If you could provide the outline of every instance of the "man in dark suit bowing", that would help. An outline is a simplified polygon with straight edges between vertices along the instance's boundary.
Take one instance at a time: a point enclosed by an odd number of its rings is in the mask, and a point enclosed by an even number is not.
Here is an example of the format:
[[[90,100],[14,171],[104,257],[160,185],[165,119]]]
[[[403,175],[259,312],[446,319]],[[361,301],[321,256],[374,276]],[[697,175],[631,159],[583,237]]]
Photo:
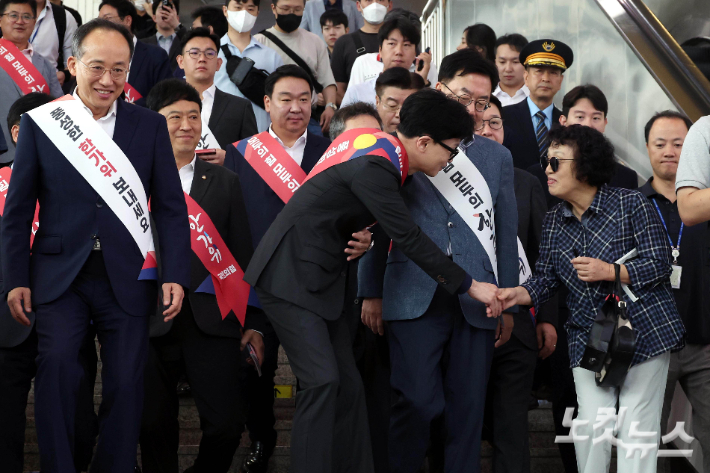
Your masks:
[[[160,47],[139,41],[133,36],[134,51],[125,85],[125,100],[145,107],[146,98],[153,86],[161,80],[172,77],[167,54]],[[99,7],[99,17],[124,26],[132,33],[137,17],[137,13],[134,4],[128,0],[103,0]]]
[[[23,116],[12,178],[2,221],[2,258],[4,282],[12,317],[28,326],[27,313],[34,309],[39,352],[35,391],[35,413],[42,471],[74,471],[73,445],[77,392],[83,373],[78,357],[81,343],[91,324],[95,327],[101,347],[103,389],[99,439],[91,471],[125,473],[135,466],[136,447],[143,404],[143,373],[148,347],[148,316],[153,312],[157,294],[155,282],[139,279],[143,268],[155,267],[150,256],[151,227],[147,213],[149,197],[156,231],[162,246],[162,290],[163,316],[169,320],[180,312],[185,287],[189,286],[189,268],[180,263],[191,247],[184,195],[181,190],[164,117],[120,100],[133,49],[132,35],[123,27],[99,18],[78,28],[68,66],[78,85],[72,97],[37,108]],[[41,228],[38,228],[30,256],[31,222],[39,200]]]
[[[298,66],[291,65],[278,68],[267,78],[266,93],[266,111],[270,114],[271,125],[268,130],[256,136],[267,134],[275,142],[278,149],[297,164],[304,175],[308,174],[330,144],[330,140],[307,131],[311,110],[310,100],[312,88],[308,75]],[[277,366],[279,340],[275,333],[265,335],[265,357],[262,369],[264,375],[258,379],[253,372],[247,375],[245,387],[250,406],[247,424],[252,442],[252,451],[245,460],[244,468],[247,473],[264,472],[276,443],[275,419],[273,411],[274,376]],[[286,204],[236,148],[230,144],[227,149],[224,166],[239,175],[252,233],[252,240],[256,246]]]
[[[140,441],[143,473],[178,472],[178,399],[176,388],[181,375],[185,373],[197,406],[202,434],[199,453],[190,472],[226,473],[230,467],[244,428],[246,410],[239,383],[242,352],[250,342],[257,352],[259,360],[263,359],[262,333],[266,332],[268,324],[262,310],[247,307],[243,330],[234,310],[222,317],[215,292],[205,287],[205,280],[212,282],[211,274],[193,247],[191,255],[183,255],[183,263],[191,267],[190,292],[177,319],[166,322],[160,316],[151,317],[149,357],[146,368],[145,403]],[[199,94],[192,86],[179,79],[169,79],[158,84],[147,98],[147,107],[162,114],[166,119],[183,190],[199,207],[199,221],[203,226],[208,218],[227,247],[221,249],[222,257],[228,250],[241,268],[246,268],[253,251],[250,231],[238,176],[225,168],[204,162],[197,157],[195,150],[201,138],[202,121],[199,114],[202,104]],[[242,303],[246,306],[249,290],[248,286]],[[204,242],[192,238],[198,249]]]
[[[202,100],[202,135],[197,149],[212,149],[214,153],[200,155],[201,158],[213,164],[223,165],[227,146],[244,138],[249,137],[257,133],[256,119],[249,100],[220,91],[215,85],[214,78],[222,63],[222,59],[218,57],[219,45],[219,38],[209,32],[208,28],[196,28],[189,31],[182,40],[181,54],[177,58],[178,66],[185,71],[185,80],[197,90]]]
[[[573,63],[573,52],[569,47],[560,41],[549,39],[542,39],[528,43],[520,53],[520,63],[525,66],[525,85],[531,90],[528,98],[514,105],[503,107],[503,117],[507,129],[504,145],[509,148],[513,157],[514,166],[524,170],[534,164],[539,163],[540,157],[547,154],[547,149],[549,145],[548,134],[553,124],[558,123],[561,113],[553,104],[554,97],[561,87],[564,73]]]

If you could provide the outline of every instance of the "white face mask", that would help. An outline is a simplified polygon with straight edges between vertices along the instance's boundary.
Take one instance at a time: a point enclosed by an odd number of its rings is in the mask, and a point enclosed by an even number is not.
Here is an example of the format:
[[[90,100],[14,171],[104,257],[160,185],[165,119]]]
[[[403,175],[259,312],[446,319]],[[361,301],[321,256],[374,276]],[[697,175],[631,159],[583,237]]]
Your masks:
[[[238,32],[241,33],[251,31],[256,21],[257,17],[251,14],[247,10],[235,11],[228,10],[227,15],[228,13],[227,19],[230,26]]]
[[[143,0],[136,0],[134,4],[136,9],[139,11],[145,11],[145,1]]]
[[[362,12],[364,18],[368,23],[377,25],[382,23],[387,13],[387,8],[384,6],[376,2],[374,2],[363,9]]]

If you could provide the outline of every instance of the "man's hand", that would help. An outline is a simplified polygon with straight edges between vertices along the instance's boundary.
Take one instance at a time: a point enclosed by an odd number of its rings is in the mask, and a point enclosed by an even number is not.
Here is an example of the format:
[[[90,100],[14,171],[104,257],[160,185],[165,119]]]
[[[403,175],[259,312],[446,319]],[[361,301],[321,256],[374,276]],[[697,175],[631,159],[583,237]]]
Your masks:
[[[425,83],[429,82],[428,81],[428,75],[430,71],[432,59],[432,54],[425,52],[421,52],[417,57],[415,61],[415,71],[423,78]],[[419,71],[419,66],[420,60],[424,62],[423,68]]]
[[[382,318],[382,298],[364,298],[362,302],[361,319],[364,325],[370,328],[376,335],[384,335],[384,324]]]
[[[253,330],[249,329],[244,332],[241,339],[241,350],[243,350],[247,347],[247,343],[250,343],[253,347],[257,355],[259,361],[260,367],[263,363],[264,357],[264,346],[263,339],[262,335],[257,332]],[[250,355],[247,359],[248,364],[254,364],[253,360]]]
[[[495,349],[505,344],[510,338],[514,325],[514,319],[512,314],[504,312],[499,320],[498,325],[496,329],[496,338]]]
[[[184,291],[181,285],[174,283],[165,283],[162,285],[163,295],[163,306],[169,306],[163,313],[165,322],[172,320],[181,310],[184,295]]]
[[[226,155],[226,151],[222,149],[215,149],[215,154],[211,155],[197,155],[204,161],[213,164],[222,166],[224,163]]]
[[[503,311],[514,305],[532,305],[531,299],[526,289],[520,286],[512,288],[504,288],[499,291],[498,299],[503,303]]]
[[[571,262],[578,275],[579,279],[586,282],[609,281],[615,280],[614,264],[607,263],[599,259],[587,257],[575,257]]]
[[[317,106],[325,106],[326,103],[323,93],[318,93],[317,96]]]
[[[177,29],[180,23],[176,10],[174,9],[172,5],[164,6],[166,5],[161,5],[160,10],[161,17],[166,23],[169,26],[174,30],[178,30]]]
[[[539,322],[536,327],[537,339],[538,341],[539,357],[544,359],[551,355],[555,351],[557,339],[557,335],[555,327],[552,324],[544,322]]]
[[[330,122],[335,112],[333,108],[327,106],[322,113],[320,119],[320,125],[324,134],[327,136],[329,130]]]
[[[62,71],[56,71],[56,75],[58,80],[60,84],[60,86],[63,86],[66,79],[65,73]]]
[[[18,287],[11,290],[8,295],[7,301],[12,317],[18,322],[26,326],[30,326],[31,323],[24,312],[28,313],[32,312],[31,299],[31,290],[26,287]]]
[[[498,317],[501,313],[503,308],[501,302],[498,297],[499,288],[493,284],[474,281],[467,292],[470,297],[487,305],[487,317]]]
[[[360,257],[369,249],[372,239],[372,233],[366,228],[356,233],[351,234],[355,240],[348,241],[349,248],[344,249],[345,253],[349,254],[347,261],[350,261]]]

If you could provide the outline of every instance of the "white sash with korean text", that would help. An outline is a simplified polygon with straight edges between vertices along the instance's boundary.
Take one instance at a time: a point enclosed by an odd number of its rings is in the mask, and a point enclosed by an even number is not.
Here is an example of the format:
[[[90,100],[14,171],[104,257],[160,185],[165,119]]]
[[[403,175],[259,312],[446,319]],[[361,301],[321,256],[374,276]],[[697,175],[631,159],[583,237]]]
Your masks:
[[[30,116],[51,141],[100,196],[125,226],[137,244],[144,257],[148,254],[152,240],[152,236],[148,214],[148,203],[143,185],[133,165],[115,142],[101,128],[86,110],[81,102],[68,95],[28,112]]]
[[[202,121],[202,129],[201,138],[196,148],[197,150],[210,149],[222,149],[219,143],[205,121]]]
[[[497,282],[499,282],[496,249],[495,217],[492,199],[489,188],[482,174],[463,152],[459,152],[458,156],[434,177],[429,177],[430,181],[462,218],[474,233],[489,257]]]
[[[519,238],[517,238],[518,253],[519,267],[519,285],[525,283],[531,276],[531,270],[528,259],[525,252],[521,242]]]

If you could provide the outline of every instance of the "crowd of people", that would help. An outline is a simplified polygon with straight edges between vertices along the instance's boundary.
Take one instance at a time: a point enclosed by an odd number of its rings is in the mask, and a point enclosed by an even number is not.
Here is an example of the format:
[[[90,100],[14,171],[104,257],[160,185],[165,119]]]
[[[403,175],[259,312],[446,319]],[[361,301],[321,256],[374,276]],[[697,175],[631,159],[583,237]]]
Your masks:
[[[668,420],[677,382],[693,406],[693,433],[704,453],[704,471],[710,471],[710,383],[710,251],[710,117],[693,122],[677,110],[658,111],[643,129],[653,176],[646,181],[619,160],[605,133],[610,105],[599,86],[579,83],[559,98],[565,74],[576,53],[559,38],[528,39],[512,31],[500,37],[485,23],[467,27],[456,50],[434,63],[416,14],[385,0],[271,0],[275,26],[253,32],[261,0],[233,0],[191,11],[192,26],[181,25],[178,0],[102,0],[91,22],[57,0],[0,0],[0,248],[2,292],[8,303],[0,305],[0,460],[6,473],[23,473],[27,400],[32,383],[41,472],[179,473],[179,392],[189,390],[196,403],[202,434],[197,458],[185,473],[227,473],[246,429],[252,444],[238,471],[265,473],[275,449],[274,378],[282,345],[298,383],[291,436],[290,472],[400,473],[480,471],[482,438],[493,445],[493,472],[531,472],[528,421],[539,382],[549,383],[556,434],[574,441],[558,445],[566,473],[607,473],[615,444],[619,472],[652,472],[668,467],[658,458],[662,436],[678,431]],[[102,363],[102,403],[96,413],[93,402],[98,356]],[[623,356],[622,328],[631,329],[633,342]],[[611,409],[611,425],[599,419]]]

